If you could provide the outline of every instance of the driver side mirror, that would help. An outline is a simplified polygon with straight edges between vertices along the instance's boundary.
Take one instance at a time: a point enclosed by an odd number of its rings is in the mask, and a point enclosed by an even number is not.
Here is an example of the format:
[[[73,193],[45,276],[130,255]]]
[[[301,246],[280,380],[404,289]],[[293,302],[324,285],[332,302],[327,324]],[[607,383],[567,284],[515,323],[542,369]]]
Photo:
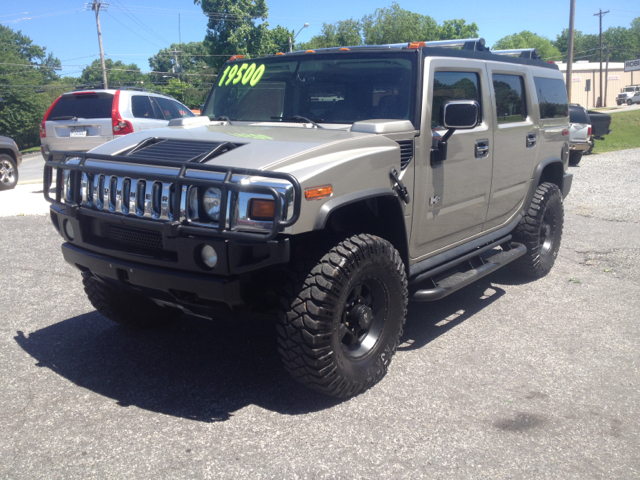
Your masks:
[[[449,130],[445,134],[438,142],[437,147],[431,149],[431,166],[438,166],[442,161],[446,160],[447,152],[447,142],[456,129],[473,129],[479,124],[480,118],[480,107],[477,101],[471,100],[452,100],[444,103],[440,109],[440,124]]]

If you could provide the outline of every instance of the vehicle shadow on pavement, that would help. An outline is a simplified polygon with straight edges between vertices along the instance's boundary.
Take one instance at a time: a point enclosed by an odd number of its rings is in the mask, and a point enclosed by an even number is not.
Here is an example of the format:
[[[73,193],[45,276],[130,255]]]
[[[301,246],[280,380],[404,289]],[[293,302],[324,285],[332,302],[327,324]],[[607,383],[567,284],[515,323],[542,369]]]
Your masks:
[[[37,366],[47,368],[81,387],[115,400],[122,407],[132,406],[168,415],[204,422],[224,421],[230,419],[235,411],[253,405],[287,415],[299,415],[331,408],[343,401],[311,391],[292,380],[282,366],[277,350],[277,340],[274,326],[268,322],[246,321],[234,323],[184,316],[176,324],[153,330],[137,330],[116,325],[94,311],[65,320],[26,335],[18,330],[15,340],[23,350],[37,360]],[[410,303],[406,327],[398,352],[422,347],[478,312],[503,295],[504,291],[485,280],[480,281],[438,302]]]
[[[29,334],[18,331],[14,339],[30,355],[38,361],[37,366],[48,368],[79,386],[114,400],[123,407],[132,406],[168,415],[206,422],[230,420],[234,412],[252,404],[286,415],[297,415],[331,408],[342,401],[309,390],[291,379],[282,366],[278,353],[275,329],[272,324],[259,322],[233,324],[185,316],[176,324],[155,330],[134,330],[116,325],[94,311],[55,324]]]
[[[407,351],[421,348],[490,305],[505,294],[504,290],[494,285],[489,279],[496,280],[495,273],[487,278],[482,279],[456,292],[441,300],[433,302],[410,302],[405,329],[398,351]]]

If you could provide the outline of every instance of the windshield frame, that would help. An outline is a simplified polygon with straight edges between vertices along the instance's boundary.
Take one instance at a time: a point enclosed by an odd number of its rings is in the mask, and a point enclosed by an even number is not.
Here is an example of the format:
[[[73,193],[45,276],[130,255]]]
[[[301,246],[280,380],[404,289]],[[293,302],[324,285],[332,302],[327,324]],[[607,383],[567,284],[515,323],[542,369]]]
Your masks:
[[[311,55],[321,60],[344,59],[369,59],[373,57],[382,58],[386,57],[393,58],[401,58],[411,61],[413,70],[409,98],[409,119],[418,131],[420,127],[421,110],[420,106],[422,79],[421,81],[422,59],[418,49],[384,49],[372,48],[345,52],[337,51],[330,51],[311,53],[295,53],[283,55],[238,60],[231,62],[229,61],[222,65],[202,109],[202,115],[206,115],[207,110],[213,109],[212,103],[219,81],[220,77],[228,66],[239,65],[246,63],[275,64],[275,63],[310,60]],[[350,125],[353,123],[321,122],[326,125]],[[264,123],[263,121],[237,120],[242,123]],[[274,119],[273,124],[278,125],[278,121]],[[212,121],[217,119],[209,117]]]

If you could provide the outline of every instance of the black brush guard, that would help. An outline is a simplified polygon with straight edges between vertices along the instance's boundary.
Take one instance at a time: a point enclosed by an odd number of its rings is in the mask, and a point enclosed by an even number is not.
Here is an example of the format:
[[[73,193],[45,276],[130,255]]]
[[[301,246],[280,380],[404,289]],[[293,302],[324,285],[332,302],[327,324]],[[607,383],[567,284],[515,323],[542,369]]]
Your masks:
[[[45,164],[43,185],[45,198],[48,202],[65,210],[66,215],[76,218],[81,204],[80,178],[82,173],[105,174],[99,168],[86,165],[87,160],[99,160],[99,161],[156,167],[171,167],[180,169],[178,174],[145,173],[145,179],[156,181],[174,182],[175,188],[173,207],[173,221],[162,222],[170,227],[171,236],[176,236],[180,233],[215,236],[240,241],[266,241],[275,238],[282,229],[291,226],[299,219],[301,204],[301,186],[292,174],[259,170],[166,160],[155,160],[135,159],[122,155],[108,155],[68,151],[66,152],[51,152]],[[242,232],[225,229],[227,218],[228,192],[241,192],[270,195],[274,199],[275,209],[271,230],[265,233]],[[219,223],[207,227],[190,225],[186,218],[181,218],[180,204],[183,186],[214,187],[220,189],[222,193]],[[283,208],[283,199],[275,188],[263,185],[243,185],[230,181],[234,175],[270,178],[288,181],[294,188],[293,214],[289,220],[281,219]],[[186,173],[191,170],[224,174],[224,180],[220,181],[207,179],[186,178]],[[69,170],[72,195],[72,203],[62,202],[63,170]],[[105,214],[113,218],[117,216],[139,221],[141,226],[150,221],[158,221],[107,212],[100,212],[87,207],[86,214]],[[56,187],[55,198],[50,197],[49,190],[52,184],[54,167],[56,171]],[[80,158],[79,164],[64,163],[70,158]]]

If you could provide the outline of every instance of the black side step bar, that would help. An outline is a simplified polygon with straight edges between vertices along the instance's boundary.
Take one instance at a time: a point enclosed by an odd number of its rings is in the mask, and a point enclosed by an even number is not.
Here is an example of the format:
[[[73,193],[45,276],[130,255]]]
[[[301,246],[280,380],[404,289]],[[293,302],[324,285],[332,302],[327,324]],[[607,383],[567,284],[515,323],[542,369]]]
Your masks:
[[[520,257],[526,253],[526,246],[515,242],[502,243],[502,250],[489,250],[486,255],[477,254],[466,263],[467,270],[462,270],[463,264],[459,264],[443,272],[441,268],[434,269],[430,278],[431,287],[415,291],[410,297],[410,301],[431,301],[438,300],[470,284]]]

